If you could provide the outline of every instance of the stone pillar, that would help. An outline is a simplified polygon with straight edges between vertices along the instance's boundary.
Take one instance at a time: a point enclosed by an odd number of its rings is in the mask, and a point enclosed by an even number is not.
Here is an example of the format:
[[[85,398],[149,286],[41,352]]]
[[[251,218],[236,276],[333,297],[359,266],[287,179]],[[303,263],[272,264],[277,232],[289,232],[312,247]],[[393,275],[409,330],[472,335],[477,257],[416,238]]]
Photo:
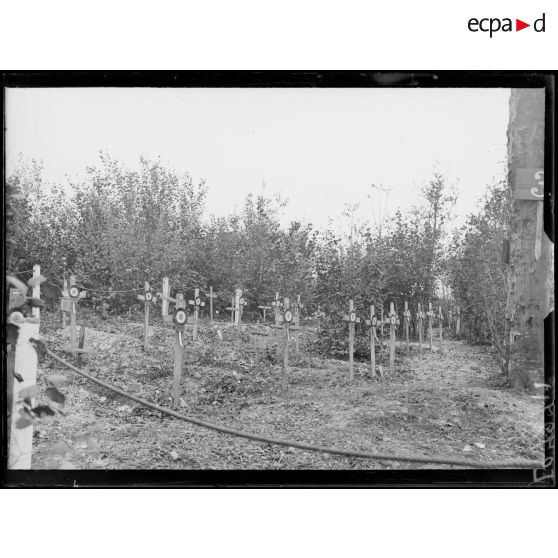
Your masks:
[[[532,388],[534,380],[541,381],[544,377],[544,319],[553,308],[553,246],[546,234],[542,234],[541,254],[537,261],[535,253],[536,218],[538,201],[513,199],[510,232],[510,255],[508,273],[508,290],[506,315],[510,325],[510,356],[509,369],[510,377],[515,384]],[[511,89],[508,134],[509,182],[512,192],[515,192],[516,170],[522,168],[544,168],[545,106],[545,91],[541,89]]]

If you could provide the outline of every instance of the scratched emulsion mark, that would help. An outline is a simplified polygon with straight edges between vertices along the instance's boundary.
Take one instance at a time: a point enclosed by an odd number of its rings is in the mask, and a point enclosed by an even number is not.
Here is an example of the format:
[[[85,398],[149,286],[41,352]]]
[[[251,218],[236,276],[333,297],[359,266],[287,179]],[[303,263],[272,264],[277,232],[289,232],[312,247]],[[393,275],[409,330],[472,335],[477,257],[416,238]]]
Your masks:
[[[545,404],[544,413],[545,419],[544,438],[545,458],[543,468],[533,470],[533,484],[546,482],[544,483],[550,486],[555,486],[555,405],[553,399],[554,390],[553,379],[550,385],[545,384]]]

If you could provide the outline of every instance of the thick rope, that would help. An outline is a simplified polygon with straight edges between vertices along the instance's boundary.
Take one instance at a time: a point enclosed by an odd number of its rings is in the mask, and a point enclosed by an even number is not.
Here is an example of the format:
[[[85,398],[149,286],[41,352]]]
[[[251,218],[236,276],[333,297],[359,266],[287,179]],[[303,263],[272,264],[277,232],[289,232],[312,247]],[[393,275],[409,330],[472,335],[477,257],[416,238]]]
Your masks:
[[[297,448],[304,450],[353,457],[373,459],[383,461],[402,461],[418,463],[429,463],[444,464],[477,468],[526,468],[531,469],[544,467],[542,463],[534,460],[517,460],[485,462],[460,459],[449,457],[435,457],[400,455],[382,454],[371,452],[340,449],[314,445],[295,441],[272,438],[249,433],[189,417],[167,408],[158,405],[142,398],[126,392],[99,379],[75,367],[48,349],[46,349],[46,354],[72,371],[111,391],[159,412],[198,426],[226,434],[266,443]]]

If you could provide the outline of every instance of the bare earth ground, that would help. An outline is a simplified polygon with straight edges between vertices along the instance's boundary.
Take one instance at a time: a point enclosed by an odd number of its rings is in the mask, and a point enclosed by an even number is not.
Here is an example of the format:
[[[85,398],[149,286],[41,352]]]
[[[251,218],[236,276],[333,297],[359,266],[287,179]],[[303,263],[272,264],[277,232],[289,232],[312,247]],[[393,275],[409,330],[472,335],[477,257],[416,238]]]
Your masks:
[[[487,461],[509,459],[543,459],[543,397],[503,387],[496,359],[489,348],[471,346],[459,340],[445,340],[443,353],[412,345],[409,355],[403,343],[397,345],[396,373],[381,380],[372,378],[368,363],[356,363],[354,383],[348,384],[348,362],[308,355],[304,344],[316,335],[310,328],[303,333],[301,357],[292,354],[288,394],[280,394],[280,366],[274,362],[274,350],[264,355],[251,350],[227,324],[223,326],[224,341],[220,343],[213,329],[202,326],[199,342],[186,341],[182,388],[182,414],[263,435],[340,448],[417,455],[442,455]],[[33,469],[382,469],[453,468],[446,465],[427,465],[334,456],[254,442],[204,429],[160,414],[101,388],[47,359],[39,373],[39,381],[44,383],[48,374],[63,374],[73,381],[61,390],[66,396],[65,415],[40,419],[35,427]],[[110,383],[164,406],[170,406],[173,366],[173,330],[169,327],[154,327],[149,351],[142,351],[142,326],[113,319],[86,329],[86,346],[92,353],[84,357],[83,369]],[[57,330],[45,336],[48,346],[57,353],[68,343],[69,331]],[[387,370],[386,351],[382,351],[378,361]]]

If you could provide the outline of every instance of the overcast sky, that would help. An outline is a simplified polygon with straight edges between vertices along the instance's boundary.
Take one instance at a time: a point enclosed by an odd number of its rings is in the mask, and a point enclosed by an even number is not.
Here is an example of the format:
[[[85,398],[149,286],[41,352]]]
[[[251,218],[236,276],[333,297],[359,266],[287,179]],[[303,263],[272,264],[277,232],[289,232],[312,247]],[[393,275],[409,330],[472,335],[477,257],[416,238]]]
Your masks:
[[[346,203],[360,203],[358,219],[369,220],[373,202],[367,197],[372,183],[392,187],[388,209],[407,209],[417,201],[417,186],[427,181],[437,167],[457,186],[460,196],[454,224],[462,224],[465,215],[473,209],[488,184],[501,175],[506,151],[509,89],[159,89],[69,88],[61,89],[8,89],[6,93],[6,154],[8,174],[20,152],[26,158],[43,159],[46,180],[66,181],[65,176],[83,176],[83,168],[96,162],[99,150],[107,150],[114,158],[134,168],[140,155],[161,156],[164,163],[180,172],[187,171],[196,179],[205,178],[209,186],[208,211],[221,216],[241,207],[245,194],[260,192],[264,181],[267,193],[279,192],[290,201],[284,219],[306,219],[322,229],[331,217],[337,219]]]

